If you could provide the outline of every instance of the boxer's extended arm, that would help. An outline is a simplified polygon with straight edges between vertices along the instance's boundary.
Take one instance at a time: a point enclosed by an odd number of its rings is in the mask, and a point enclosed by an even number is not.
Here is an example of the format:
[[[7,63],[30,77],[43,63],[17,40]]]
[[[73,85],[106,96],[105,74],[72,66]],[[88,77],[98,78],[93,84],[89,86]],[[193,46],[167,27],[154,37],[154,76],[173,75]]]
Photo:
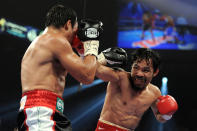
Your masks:
[[[96,77],[100,78],[101,79],[106,82],[111,81],[112,82],[120,80],[119,79],[119,75],[118,77],[117,71],[113,70],[114,69],[101,65],[98,61],[96,73]]]
[[[75,79],[84,84],[90,84],[94,79],[97,66],[97,64],[96,57],[93,55],[87,55],[83,60],[78,56],[74,53],[69,43],[68,42],[64,43],[60,40],[56,40],[52,42],[51,43],[51,49],[54,54],[54,57],[58,59],[63,66]]]

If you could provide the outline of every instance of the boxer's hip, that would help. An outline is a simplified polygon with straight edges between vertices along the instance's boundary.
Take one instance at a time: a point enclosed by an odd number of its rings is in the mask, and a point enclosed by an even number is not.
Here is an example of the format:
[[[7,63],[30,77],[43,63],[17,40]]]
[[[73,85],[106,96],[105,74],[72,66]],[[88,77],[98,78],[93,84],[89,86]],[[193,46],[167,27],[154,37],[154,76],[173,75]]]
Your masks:
[[[70,131],[72,130],[70,121],[63,115],[64,103],[62,98],[56,94],[50,91],[46,90],[32,90],[34,91],[30,91],[23,93],[22,98],[20,103],[20,107],[17,120],[19,130],[27,130],[31,131],[38,130],[45,130],[50,131],[59,130]]]
[[[51,91],[47,90],[37,89],[35,90],[29,91],[22,94],[22,98],[20,102],[20,109],[18,110],[23,110],[28,108],[39,107],[37,106],[42,107],[47,107],[58,112],[59,112],[63,113],[64,107],[64,105],[63,98],[59,96],[55,93]]]

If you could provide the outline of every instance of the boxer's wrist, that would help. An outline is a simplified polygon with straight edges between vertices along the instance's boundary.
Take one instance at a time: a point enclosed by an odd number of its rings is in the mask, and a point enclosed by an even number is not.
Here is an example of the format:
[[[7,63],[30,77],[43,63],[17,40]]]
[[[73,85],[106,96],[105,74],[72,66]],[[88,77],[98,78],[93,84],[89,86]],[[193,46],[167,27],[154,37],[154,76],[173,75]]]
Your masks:
[[[97,57],[98,55],[98,53],[99,41],[95,40],[88,40],[90,41],[86,41],[82,42],[84,43],[84,56],[91,55],[93,55]]]
[[[103,53],[101,52],[98,56],[98,61],[100,64],[105,65],[107,64],[107,62]]]

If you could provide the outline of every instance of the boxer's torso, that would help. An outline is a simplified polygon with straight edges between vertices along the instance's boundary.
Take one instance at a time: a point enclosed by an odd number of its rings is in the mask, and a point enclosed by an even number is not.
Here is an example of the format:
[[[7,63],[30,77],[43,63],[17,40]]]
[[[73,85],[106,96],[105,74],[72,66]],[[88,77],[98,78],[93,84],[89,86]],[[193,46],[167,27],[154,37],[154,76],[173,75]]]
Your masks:
[[[65,78],[67,74],[66,70],[63,68],[59,61],[55,58],[53,54],[49,48],[49,46],[55,46],[56,43],[49,43],[51,42],[50,38],[55,36],[52,36],[54,35],[49,33],[40,36],[35,40],[33,41],[27,50],[22,60],[21,69],[21,74],[22,90],[23,94],[24,92],[36,89],[44,89],[52,91],[56,93],[61,96],[63,92],[65,84]],[[62,36],[56,36],[57,38]]]
[[[155,96],[155,87],[151,84],[149,84],[145,90],[138,94],[134,92],[134,91],[131,87],[130,82],[127,76],[124,78],[124,82],[123,80],[119,81],[125,84],[118,84],[123,86],[120,88],[117,83],[109,83],[107,88],[107,92],[103,109],[102,110],[101,116],[100,118],[120,126],[130,129],[135,129],[140,121],[142,116],[146,110],[150,107],[152,103],[156,100],[157,96]]]

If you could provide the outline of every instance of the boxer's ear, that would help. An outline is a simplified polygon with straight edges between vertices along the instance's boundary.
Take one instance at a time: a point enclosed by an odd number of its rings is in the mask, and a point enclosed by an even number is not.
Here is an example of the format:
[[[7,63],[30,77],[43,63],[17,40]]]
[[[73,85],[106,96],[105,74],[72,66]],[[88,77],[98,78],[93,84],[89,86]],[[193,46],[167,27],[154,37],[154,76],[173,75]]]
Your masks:
[[[156,75],[160,72],[159,71],[158,67],[154,73],[153,72],[153,77],[158,76]]]
[[[68,20],[64,25],[64,29],[67,30],[71,27],[72,27],[71,20]]]

